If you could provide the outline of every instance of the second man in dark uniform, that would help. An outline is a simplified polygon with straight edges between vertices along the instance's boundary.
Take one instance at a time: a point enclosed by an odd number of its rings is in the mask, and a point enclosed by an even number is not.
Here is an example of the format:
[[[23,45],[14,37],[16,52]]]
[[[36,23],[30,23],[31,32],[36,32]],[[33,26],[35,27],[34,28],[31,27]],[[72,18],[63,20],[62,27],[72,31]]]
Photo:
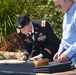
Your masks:
[[[27,59],[25,60],[29,59],[33,60],[41,58],[40,59],[48,58],[46,59],[49,59],[51,62],[53,59],[53,57],[56,52],[57,52],[60,42],[60,41],[54,33],[49,23],[45,20],[32,20],[34,21],[30,20],[29,15],[25,14],[20,15],[17,19],[16,24],[16,28],[17,32],[21,38],[24,49],[24,51],[23,55],[18,57],[19,60],[23,60]]]

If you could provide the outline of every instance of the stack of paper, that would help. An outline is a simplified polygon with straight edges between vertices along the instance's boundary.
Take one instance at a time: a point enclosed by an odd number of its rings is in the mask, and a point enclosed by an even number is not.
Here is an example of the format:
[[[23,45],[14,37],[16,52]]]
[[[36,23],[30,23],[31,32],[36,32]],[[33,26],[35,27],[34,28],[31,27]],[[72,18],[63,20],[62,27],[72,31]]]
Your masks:
[[[0,60],[0,64],[4,63],[5,64],[11,64],[22,63],[26,62],[27,61],[22,61],[15,59],[7,59],[5,60]]]

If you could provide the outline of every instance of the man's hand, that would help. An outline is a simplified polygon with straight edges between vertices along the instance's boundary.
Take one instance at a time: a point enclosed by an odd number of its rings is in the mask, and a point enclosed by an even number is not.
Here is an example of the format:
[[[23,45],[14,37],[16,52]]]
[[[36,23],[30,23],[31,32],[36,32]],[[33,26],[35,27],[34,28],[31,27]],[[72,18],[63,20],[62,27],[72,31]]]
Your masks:
[[[60,62],[64,62],[68,60],[68,56],[64,53],[62,53],[58,58],[59,63]]]
[[[31,61],[40,59],[40,57],[39,56],[35,56],[31,58],[28,60],[32,60]]]
[[[17,58],[19,60],[26,60],[27,58],[27,57],[22,55],[18,55]]]
[[[53,59],[54,61],[59,62],[64,62],[68,60],[68,56],[63,52],[64,53],[58,52],[54,55]]]
[[[33,57],[28,60],[33,60],[31,61],[41,59],[43,56],[44,55],[40,54],[38,55]]]
[[[54,61],[58,61],[58,59],[61,54],[61,52],[59,51],[54,55],[53,59]]]

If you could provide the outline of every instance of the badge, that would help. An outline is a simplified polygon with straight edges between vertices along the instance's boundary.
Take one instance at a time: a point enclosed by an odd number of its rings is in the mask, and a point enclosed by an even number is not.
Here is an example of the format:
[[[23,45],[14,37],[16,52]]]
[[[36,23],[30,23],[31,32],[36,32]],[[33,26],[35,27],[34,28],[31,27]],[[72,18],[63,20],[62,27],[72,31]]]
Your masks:
[[[40,33],[38,39],[38,41],[43,41],[47,38],[46,35],[42,35],[42,33]]]
[[[41,26],[44,27],[45,27],[46,24],[46,20],[42,20]]]
[[[38,34],[38,32],[35,32],[35,34]]]

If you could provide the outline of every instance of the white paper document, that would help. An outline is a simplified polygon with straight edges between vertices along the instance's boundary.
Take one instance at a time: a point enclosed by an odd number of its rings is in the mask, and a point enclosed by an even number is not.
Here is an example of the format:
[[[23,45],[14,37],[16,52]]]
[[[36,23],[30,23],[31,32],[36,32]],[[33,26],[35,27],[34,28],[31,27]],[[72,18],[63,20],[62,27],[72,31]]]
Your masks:
[[[1,63],[8,64],[12,64],[23,63],[27,61],[23,61],[15,59],[6,59],[4,60],[0,60],[0,65]]]

